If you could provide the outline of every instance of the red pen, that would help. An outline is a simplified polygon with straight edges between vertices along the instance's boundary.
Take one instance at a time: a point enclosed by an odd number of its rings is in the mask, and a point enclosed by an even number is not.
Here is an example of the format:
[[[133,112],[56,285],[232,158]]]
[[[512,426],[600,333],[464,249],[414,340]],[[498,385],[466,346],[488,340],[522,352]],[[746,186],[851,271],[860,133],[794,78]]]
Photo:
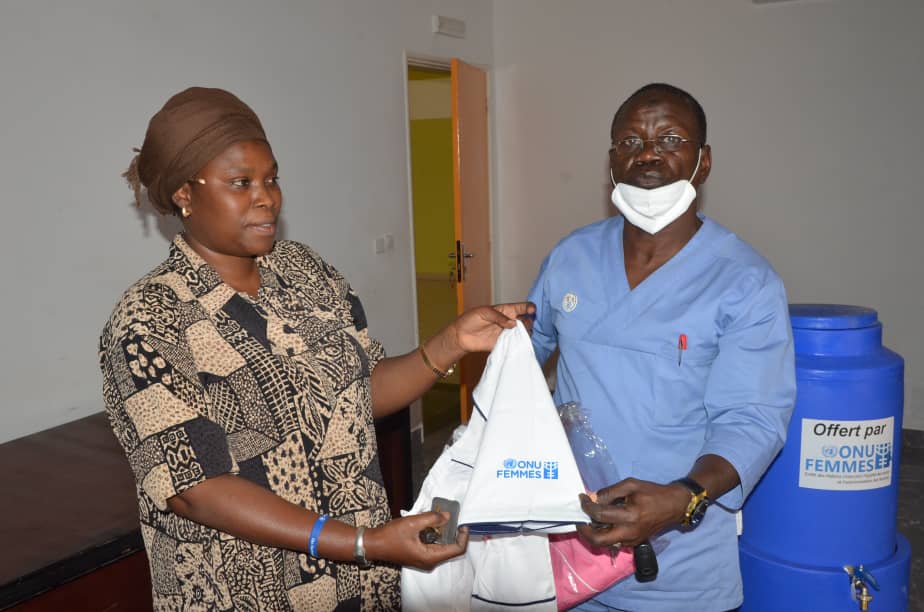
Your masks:
[[[682,356],[684,351],[687,350],[687,338],[686,334],[680,334],[678,340],[678,366],[680,366],[682,362]]]

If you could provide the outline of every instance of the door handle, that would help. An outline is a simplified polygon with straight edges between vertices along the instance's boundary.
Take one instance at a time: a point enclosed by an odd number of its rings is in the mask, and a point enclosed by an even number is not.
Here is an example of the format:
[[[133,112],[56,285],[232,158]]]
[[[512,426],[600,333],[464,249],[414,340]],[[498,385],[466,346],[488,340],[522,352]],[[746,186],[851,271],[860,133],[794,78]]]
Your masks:
[[[455,262],[456,256],[455,252],[448,253],[448,258],[450,261],[448,274],[449,278],[450,286],[455,289],[457,282],[457,267]]]
[[[452,254],[455,260],[456,272],[456,276],[457,282],[463,282],[463,259],[462,255],[464,250],[462,244],[460,240],[456,240],[455,247],[455,252]]]
[[[457,239],[455,251],[448,254],[448,258],[455,261],[455,275],[457,282],[462,282],[465,277],[466,267],[464,263],[465,260],[475,257],[475,253],[465,252],[464,243]]]

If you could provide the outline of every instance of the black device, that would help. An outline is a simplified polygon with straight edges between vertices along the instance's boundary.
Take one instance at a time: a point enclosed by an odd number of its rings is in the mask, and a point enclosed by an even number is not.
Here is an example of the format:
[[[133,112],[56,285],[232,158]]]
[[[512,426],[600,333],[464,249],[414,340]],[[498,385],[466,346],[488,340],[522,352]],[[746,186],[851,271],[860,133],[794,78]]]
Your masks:
[[[656,554],[649,540],[646,540],[633,547],[633,553],[635,569],[635,577],[638,582],[642,583],[654,581],[657,577],[659,569]],[[625,497],[620,497],[615,499],[610,503],[613,505],[625,505]],[[591,524],[596,528],[610,529],[613,525],[608,525],[593,523]]]
[[[659,570],[655,552],[649,541],[645,540],[633,548],[636,580],[641,583],[650,582],[656,579]]]
[[[450,544],[455,543],[458,531],[458,520],[460,509],[460,505],[458,501],[439,497],[434,497],[431,503],[430,511],[441,512],[446,512],[450,515],[447,523],[440,527],[428,527],[421,531],[419,535],[421,542],[428,544]]]

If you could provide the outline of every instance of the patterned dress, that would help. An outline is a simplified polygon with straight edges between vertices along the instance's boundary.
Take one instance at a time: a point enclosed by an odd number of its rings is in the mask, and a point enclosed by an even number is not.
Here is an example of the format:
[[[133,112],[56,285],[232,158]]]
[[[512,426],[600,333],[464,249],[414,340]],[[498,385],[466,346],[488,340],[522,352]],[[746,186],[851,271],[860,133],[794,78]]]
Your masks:
[[[332,562],[299,552],[256,545],[178,516],[168,509],[167,499],[211,477],[231,473],[263,486],[286,500],[352,525],[378,526],[390,518],[377,456],[369,373],[384,355],[381,345],[369,337],[361,302],[343,278],[308,247],[281,240],[270,254],[257,259],[262,283],[256,300],[233,289],[178,235],[173,241],[168,259],[126,291],[103,331],[99,346],[104,398],[114,432],[123,447],[136,479],[141,528],[151,567],[154,604],[156,610],[385,610],[399,608],[399,572],[386,564],[363,570],[351,563]]]

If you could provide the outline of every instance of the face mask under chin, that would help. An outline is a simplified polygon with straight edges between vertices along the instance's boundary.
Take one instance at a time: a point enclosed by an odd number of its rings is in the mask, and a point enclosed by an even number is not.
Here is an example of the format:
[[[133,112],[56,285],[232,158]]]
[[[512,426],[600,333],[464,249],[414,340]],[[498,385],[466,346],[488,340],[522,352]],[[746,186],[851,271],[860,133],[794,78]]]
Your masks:
[[[654,189],[645,189],[624,183],[615,183],[611,198],[612,202],[628,222],[648,233],[654,235],[685,213],[695,198],[696,191],[691,182],[698,171],[701,159],[702,148],[699,149],[696,166],[689,180],[683,179]]]

